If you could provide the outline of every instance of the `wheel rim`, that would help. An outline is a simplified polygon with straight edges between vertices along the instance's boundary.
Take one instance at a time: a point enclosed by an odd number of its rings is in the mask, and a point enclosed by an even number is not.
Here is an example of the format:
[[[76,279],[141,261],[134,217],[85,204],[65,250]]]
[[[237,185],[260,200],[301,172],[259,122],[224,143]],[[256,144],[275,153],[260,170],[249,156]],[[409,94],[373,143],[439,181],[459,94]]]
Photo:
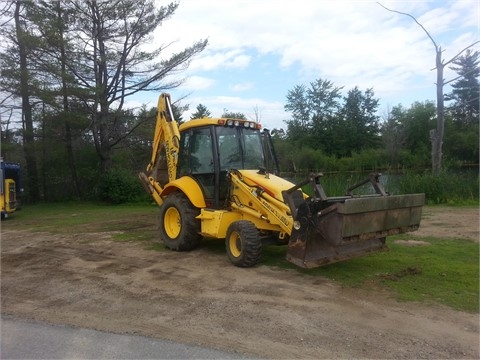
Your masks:
[[[164,228],[167,235],[172,239],[174,239],[178,237],[180,233],[181,229],[181,217],[179,212],[176,208],[172,207],[169,207],[165,213],[164,218]]]
[[[228,244],[230,252],[231,253],[233,257],[238,258],[241,254],[241,242],[239,234],[236,232],[232,232],[229,238]]]

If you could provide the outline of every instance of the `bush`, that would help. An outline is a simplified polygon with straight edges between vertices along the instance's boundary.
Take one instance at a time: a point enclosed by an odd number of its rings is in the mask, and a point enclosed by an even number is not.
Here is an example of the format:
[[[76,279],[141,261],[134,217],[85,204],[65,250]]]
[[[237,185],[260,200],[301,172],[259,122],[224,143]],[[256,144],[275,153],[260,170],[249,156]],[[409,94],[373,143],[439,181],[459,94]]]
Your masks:
[[[131,174],[127,171],[123,169],[112,169],[105,173],[102,177],[99,188],[99,196],[102,201],[106,201],[110,203],[117,204],[136,201],[145,193],[141,186],[140,182]]]
[[[407,173],[400,177],[399,184],[400,193],[425,193],[427,203],[436,204],[455,204],[478,203],[479,198],[478,173],[472,172],[449,172],[445,171],[436,176],[433,175],[429,172],[418,174]]]

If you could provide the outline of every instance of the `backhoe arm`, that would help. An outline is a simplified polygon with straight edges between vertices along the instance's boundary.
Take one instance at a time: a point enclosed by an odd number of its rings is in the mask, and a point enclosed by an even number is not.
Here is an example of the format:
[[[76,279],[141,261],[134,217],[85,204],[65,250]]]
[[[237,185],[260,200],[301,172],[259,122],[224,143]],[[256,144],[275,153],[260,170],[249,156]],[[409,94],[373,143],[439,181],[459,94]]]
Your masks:
[[[176,169],[178,157],[180,135],[177,123],[174,118],[169,94],[162,93],[159,98],[158,103],[155,130],[152,148],[152,154],[151,159],[146,169],[146,172],[140,172],[139,177],[147,192],[152,195],[157,204],[161,205],[163,201],[160,195],[165,185],[176,178]]]
[[[234,189],[232,194],[230,206],[235,210],[244,214],[245,217],[254,222],[257,228],[265,230],[277,229],[284,234],[290,235],[293,227],[293,220],[288,205],[276,199],[261,187],[256,184],[248,184],[248,180],[244,178],[240,172],[235,170],[230,170],[229,175]]]

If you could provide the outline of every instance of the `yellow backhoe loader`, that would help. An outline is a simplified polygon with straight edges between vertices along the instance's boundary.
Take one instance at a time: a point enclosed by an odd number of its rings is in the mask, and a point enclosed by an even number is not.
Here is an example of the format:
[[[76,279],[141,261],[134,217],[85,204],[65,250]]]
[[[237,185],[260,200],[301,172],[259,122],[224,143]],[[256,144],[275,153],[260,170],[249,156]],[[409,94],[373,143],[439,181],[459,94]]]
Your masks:
[[[169,94],[161,94],[158,101],[158,108],[151,160],[145,172],[139,173],[139,178],[147,191],[160,207],[160,236],[166,247],[178,251],[187,251],[196,247],[203,237],[225,239],[227,256],[233,264],[240,267],[251,267],[258,263],[261,255],[262,243],[272,240],[279,244],[287,244],[287,260],[301,267],[310,268],[348,259],[373,252],[386,250],[385,240],[386,236],[415,230],[419,227],[425,194],[389,195],[379,182],[379,174],[372,174],[363,182],[347,190],[346,196],[328,197],[320,183],[321,174],[312,174],[303,182],[296,184],[280,177],[274,149],[268,130],[262,130],[258,123],[239,119],[215,118],[194,119],[179,125],[174,119]],[[354,188],[370,182],[375,194],[358,196],[353,194]],[[301,189],[309,183],[314,194],[308,195]]]
[[[21,195],[22,190],[20,187],[20,165],[17,163],[6,162],[0,157],[0,215],[1,219],[5,219],[15,212],[19,207],[19,200],[17,197]]]

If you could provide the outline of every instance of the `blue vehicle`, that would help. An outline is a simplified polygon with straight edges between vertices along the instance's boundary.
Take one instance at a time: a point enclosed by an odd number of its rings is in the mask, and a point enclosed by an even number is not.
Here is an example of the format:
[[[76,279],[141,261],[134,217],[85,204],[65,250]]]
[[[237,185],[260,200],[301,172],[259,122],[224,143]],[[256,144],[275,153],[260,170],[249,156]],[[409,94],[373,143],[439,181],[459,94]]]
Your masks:
[[[19,195],[21,191],[20,184],[20,172],[21,168],[19,164],[15,163],[5,162],[0,158],[0,191],[1,219],[7,218],[11,214],[15,212],[18,208],[19,203],[17,200],[17,195]]]

